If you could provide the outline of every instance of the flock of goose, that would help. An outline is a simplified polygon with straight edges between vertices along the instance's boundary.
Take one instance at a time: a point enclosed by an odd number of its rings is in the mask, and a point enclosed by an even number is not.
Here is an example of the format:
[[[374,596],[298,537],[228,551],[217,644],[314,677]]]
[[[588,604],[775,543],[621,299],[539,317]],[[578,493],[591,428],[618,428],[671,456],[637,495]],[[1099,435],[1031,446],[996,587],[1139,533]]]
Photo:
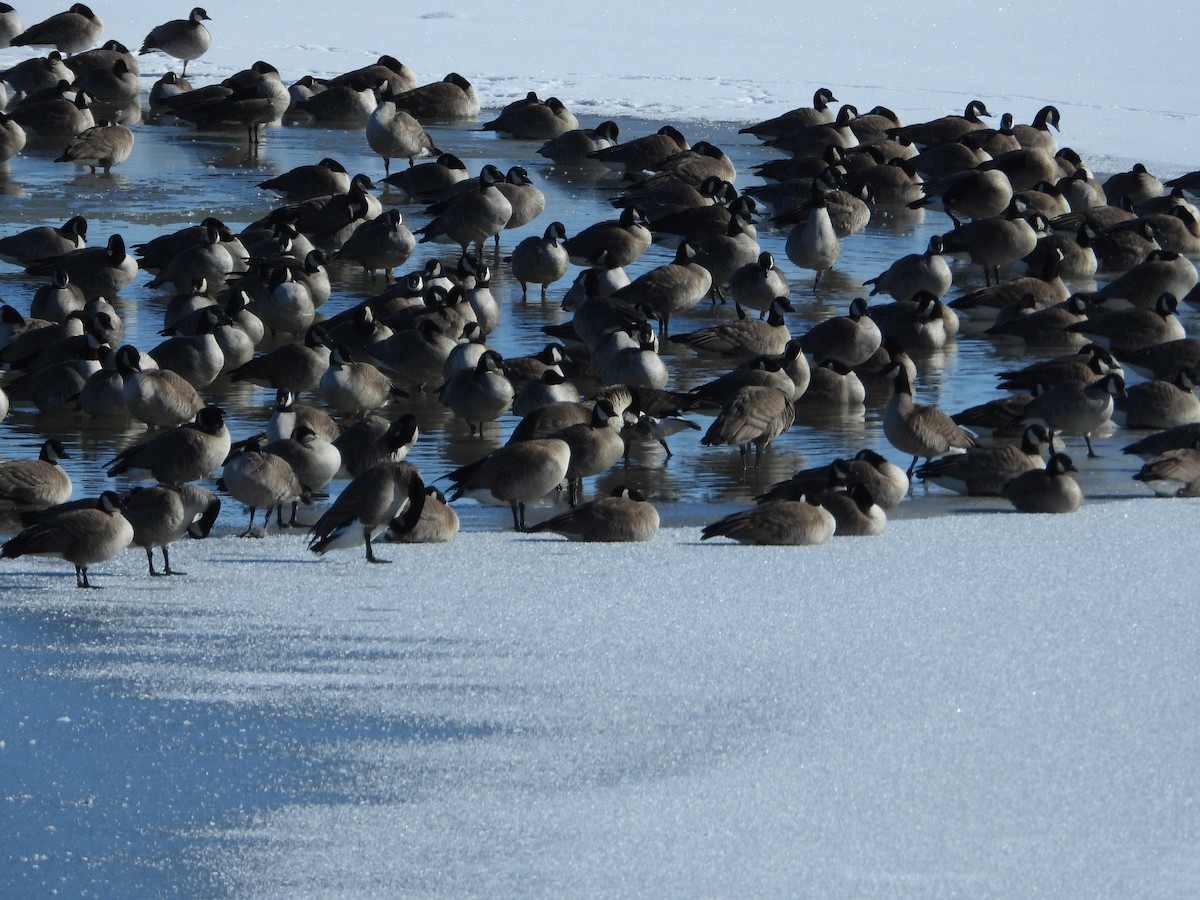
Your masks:
[[[105,464],[121,490],[73,501],[63,442],[48,436],[38,458],[0,462],[0,503],[20,509],[26,527],[3,545],[0,556],[55,555],[75,565],[78,587],[89,587],[87,568],[134,544],[146,550],[150,574],[172,574],[168,546],[183,535],[206,536],[220,515],[221,499],[203,481],[250,510],[245,535],[295,524],[297,507],[340,477],[349,481],[310,527],[312,552],[364,545],[367,560],[379,563],[372,541],[448,541],[459,529],[454,508],[405,457],[422,431],[417,414],[382,415],[428,393],[477,432],[509,414],[521,417],[507,443],[445,475],[456,497],[476,491],[511,507],[515,529],[591,541],[649,541],[659,529],[658,511],[629,487],[584,503],[583,482],[627,460],[631,441],[658,442],[697,430],[701,445],[738,447],[743,466],[756,466],[773,441],[804,416],[861,406],[869,390],[888,389],[882,435],[910,464],[906,470],[869,449],[800,472],[701,532],[752,544],[818,544],[834,534],[877,535],[916,477],[964,494],[1001,496],[1024,512],[1074,512],[1084,496],[1061,436],[1091,439],[1110,422],[1158,431],[1128,449],[1148,460],[1136,477],[1164,496],[1200,493],[1200,343],[1184,335],[1178,305],[1195,300],[1200,214],[1188,198],[1200,174],[1162,184],[1141,165],[1100,182],[1076,152],[1057,146],[1058,110],[1048,105],[1028,124],[987,125],[985,106],[907,126],[882,106],[863,113],[820,88],[810,104],[742,130],[782,154],[755,167],[763,183],[739,190],[730,156],[708,141],[689,143],[675,126],[622,142],[615,122],[584,129],[560,100],[528,94],[482,124],[502,139],[540,143],[539,156],[587,181],[622,176],[617,215],[570,234],[559,220],[501,252],[504,233],[553,212],[525,167],[486,164],[475,174],[443,146],[438,125],[476,119],[482,107],[470,83],[457,73],[424,85],[394,57],[329,79],[306,76],[290,85],[264,61],[215,84],[191,87],[183,74],[211,45],[203,8],[151,30],[140,49],[183,61],[144,94],[136,55],[111,39],[97,50],[103,23],[83,4],[25,29],[13,7],[0,2],[0,46],[48,48],[0,73],[0,156],[8,160],[55,146],[59,161],[106,173],[134,155],[143,114],[208,130],[240,128],[253,148],[271,123],[319,121],[358,135],[384,165],[383,189],[326,157],[258,184],[284,199],[239,231],[212,217],[128,249],[119,234],[92,248],[81,215],[0,237],[0,259],[46,280],[25,307],[0,310],[0,361],[8,368],[0,405],[144,424],[149,432]],[[846,310],[793,334],[788,322],[838,261],[844,243],[872,222],[918,210],[944,211],[948,226],[921,252],[900,257],[862,287],[887,303],[855,299]],[[914,401],[915,359],[951,346],[960,331],[1058,356],[1003,373],[1004,397],[955,414]],[[491,288],[494,269],[521,286],[519,303],[560,288],[570,321],[546,324],[547,346],[532,356],[506,358],[487,345],[505,310]],[[150,288],[167,292],[162,342],[150,349],[125,343],[115,298],[146,271]],[[234,440],[216,394],[230,382],[261,386],[276,399],[261,434]],[[727,367],[720,376],[684,391],[671,357],[703,356]],[[340,280],[382,272],[385,287],[358,303],[336,303]],[[569,510],[531,525],[525,508],[566,485]],[[681,332],[677,321],[709,301],[737,317]],[[404,267],[430,241],[457,249],[457,262]],[[944,300],[968,265],[982,269],[984,286]],[[677,247],[670,262],[639,270],[638,261],[655,243]],[[411,231],[391,201],[423,225]],[[1127,386],[1127,369],[1146,379]]]

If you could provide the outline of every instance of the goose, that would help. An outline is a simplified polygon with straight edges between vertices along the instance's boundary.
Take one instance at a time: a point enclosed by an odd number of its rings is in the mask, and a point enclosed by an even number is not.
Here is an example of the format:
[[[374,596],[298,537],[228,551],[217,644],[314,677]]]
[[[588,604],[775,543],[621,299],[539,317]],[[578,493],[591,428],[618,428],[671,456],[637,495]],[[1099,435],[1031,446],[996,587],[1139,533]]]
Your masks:
[[[652,169],[671,156],[689,148],[689,144],[681,132],[673,126],[665,125],[654,134],[642,136],[607,148],[600,149],[589,154],[589,158],[624,174],[633,175]]]
[[[413,165],[406,169],[387,175],[384,179],[384,183],[397,190],[403,199],[415,201],[429,200],[440,192],[464,181],[470,177],[466,166],[460,158],[451,153],[440,153],[434,161]]]
[[[1022,369],[999,372],[1000,388],[1007,390],[1030,391],[1037,389],[1039,385],[1048,387],[1065,380],[1078,379],[1088,383],[1096,381],[1111,372],[1123,375],[1123,371],[1117,361],[1108,350],[1095,343],[1089,343],[1080,348],[1077,352],[1030,364]]]
[[[629,303],[644,306],[652,310],[660,321],[660,337],[668,337],[670,317],[674,314],[691,309],[706,295],[712,286],[712,276],[699,262],[696,249],[685,240],[679,245],[674,258],[670,263],[655,268],[637,277],[627,286],[615,292],[613,298]]]
[[[982,164],[980,168],[952,174],[941,181],[923,184],[924,196],[907,204],[912,209],[929,208],[940,209],[945,212],[956,226],[964,219],[981,219],[1001,215],[1013,199],[1014,187],[1006,173],[998,169],[982,168],[995,160]]]
[[[943,255],[944,246],[940,235],[934,235],[930,239],[925,253],[906,255],[897,260],[886,270],[876,277],[863,282],[864,286],[872,285],[870,296],[882,293],[890,295],[897,301],[913,300],[918,293],[927,292],[938,298],[944,297],[952,283],[952,273]]]
[[[1067,331],[1085,335],[1095,343],[1108,348],[1117,354],[1131,353],[1168,341],[1183,339],[1187,336],[1177,314],[1178,303],[1173,294],[1165,293],[1159,297],[1154,310],[1137,307],[1122,309],[1103,315],[1092,317],[1067,327]]]
[[[368,146],[383,158],[385,167],[385,178],[390,175],[390,163],[393,158],[407,159],[409,167],[413,166],[415,158],[433,154],[439,156],[442,152],[435,147],[432,139],[418,120],[408,112],[399,108],[393,100],[394,95],[390,91],[382,94],[366,122],[365,130]]]
[[[96,125],[87,94],[78,90],[73,97],[61,96],[38,101],[27,101],[9,111],[9,116],[29,134],[45,137],[73,139],[76,135]]]
[[[53,162],[70,162],[88,169],[93,175],[99,167],[107,176],[113,167],[125,161],[132,151],[134,140],[133,132],[122,125],[105,122],[98,124],[79,133]]]
[[[8,114],[0,112],[0,163],[17,156],[25,148],[27,141],[27,135],[23,127]]]
[[[1044,469],[1034,469],[1020,474],[1011,479],[1003,490],[1002,496],[1022,512],[1065,514],[1075,512],[1082,504],[1084,498],[1079,484],[1075,477],[1077,470],[1069,456],[1056,452],[1049,459]]]
[[[999,268],[1022,259],[1033,250],[1039,237],[1047,228],[1047,220],[1038,212],[1027,218],[1021,215],[1016,204],[1011,204],[1003,215],[966,223],[942,235],[944,253],[964,253],[984,270],[986,284],[990,285],[993,275],[999,285]]]
[[[591,542],[645,542],[653,539],[659,528],[659,515],[656,509],[639,491],[620,485],[607,496],[583,503],[569,511],[528,527],[530,533],[553,532],[574,541]]]
[[[1057,142],[1049,129],[1060,130],[1061,113],[1054,105],[1048,105],[1041,108],[1034,117],[1031,124],[1015,124],[1012,129],[1013,135],[1023,148],[1038,148],[1050,154],[1056,153],[1058,149]]]
[[[1065,330],[1070,326],[1085,320],[1092,309],[1083,295],[1075,295],[1062,302],[1041,309],[1034,294],[1028,294],[1016,304],[1004,309],[994,325],[985,330],[984,334],[1003,340],[1018,340],[1028,347],[1063,348],[1078,348],[1088,342],[1086,336]],[[1005,311],[1011,311],[1011,315],[1005,315]]]
[[[538,154],[560,165],[584,165],[594,161],[589,158],[596,151],[616,146],[619,135],[619,126],[611,120],[606,120],[594,128],[577,128],[569,130],[550,139],[538,150]]]
[[[55,50],[42,57],[37,57],[21,60],[0,73],[0,80],[9,84],[14,94],[19,95],[22,102],[26,102],[32,97],[63,88],[65,82],[68,87],[74,80],[74,74],[59,51]],[[10,15],[16,15],[16,11],[9,7],[11,13],[4,13],[0,23],[7,23],[11,21]]]
[[[863,485],[880,508],[891,509],[898,505],[908,494],[910,483],[903,470],[875,451],[865,448],[850,459],[835,459],[829,464],[798,472],[791,478],[773,485],[770,489],[754,498],[758,503],[775,500],[798,500],[804,495],[816,495],[834,485],[845,487]]]
[[[317,387],[318,396],[330,407],[350,417],[361,417],[384,405],[398,393],[390,378],[369,362],[356,360],[346,351],[336,347],[331,351],[329,367],[321,377]]]
[[[87,299],[79,288],[71,284],[68,273],[63,269],[56,269],[51,275],[51,280],[37,289],[30,303],[30,317],[58,323],[64,322],[72,313],[82,312],[86,307]]]
[[[785,252],[789,260],[798,267],[816,271],[812,290],[817,291],[822,274],[833,267],[841,252],[841,243],[832,225],[823,190],[814,182],[811,211],[806,221],[792,229],[785,242]]]
[[[919,458],[924,457],[928,460],[954,450],[966,450],[977,446],[975,439],[952,420],[946,413],[935,407],[915,403],[907,373],[902,365],[892,363],[883,374],[894,384],[893,394],[885,408],[883,422],[885,436],[890,444],[898,450],[914,457],[906,473],[910,480]]]
[[[887,136],[924,147],[956,140],[969,133],[986,127],[981,117],[991,117],[983,101],[972,100],[967,105],[962,115],[951,115],[920,123],[888,129]]]
[[[109,106],[119,106],[137,102],[140,86],[139,73],[129,65],[125,58],[116,58],[111,64],[93,67],[85,71],[77,72],[73,87],[78,90],[86,92],[92,101]]]
[[[0,260],[23,267],[51,257],[56,257],[86,246],[87,220],[83,215],[75,215],[68,219],[60,226],[45,225],[32,227],[0,239]]]
[[[370,221],[358,227],[334,254],[334,258],[357,261],[373,281],[376,270],[383,269],[385,281],[391,279],[393,269],[404,264],[414,251],[416,242],[412,233],[402,222],[401,213],[395,209],[389,209]]]
[[[453,71],[440,81],[416,87],[393,96],[396,105],[419,119],[466,119],[476,117],[480,110],[480,102],[471,82]]]
[[[357,68],[325,80],[326,86],[345,85],[360,88],[367,86],[377,86],[386,85],[383,90],[389,90],[394,93],[410,90],[418,85],[417,79],[410,68],[392,55],[382,54],[375,63]]]
[[[368,563],[387,563],[391,561],[375,556],[372,547],[374,532],[383,525],[402,533],[415,527],[421,515],[426,498],[423,478],[416,467],[404,462],[384,461],[372,466],[354,477],[312,527],[309,550],[320,555],[334,549],[344,549],[363,544]]]
[[[197,393],[195,387],[174,370],[155,368],[143,368],[141,353],[130,344],[117,349],[116,368],[122,379],[122,393],[125,409],[135,418],[153,427],[172,427],[191,420],[207,404]]]
[[[478,461],[456,469],[447,476],[454,484],[453,501],[469,490],[487,491],[496,500],[509,503],[513,514],[514,530],[526,531],[525,514],[526,504],[540,499],[560,485],[567,475],[571,459],[571,447],[565,440],[549,437],[512,442],[492,452]]]
[[[1156,249],[1149,252],[1141,262],[1098,290],[1098,295],[1108,300],[1119,300],[1144,309],[1154,309],[1162,296],[1167,293],[1176,298],[1186,297],[1197,282],[1197,271],[1193,263],[1186,257],[1174,251]]]
[[[342,164],[333,158],[325,157],[317,163],[298,166],[270,179],[257,183],[257,187],[278,193],[293,203],[300,203],[317,197],[348,192],[350,185],[350,175]]]
[[[233,381],[244,381],[257,385],[290,392],[295,395],[316,389],[329,364],[330,351],[325,330],[321,325],[314,325],[305,331],[303,341],[284,344],[266,354],[256,357],[231,372],[230,376]]]
[[[866,300],[862,297],[853,299],[845,316],[836,316],[818,323],[798,339],[803,349],[817,360],[834,360],[848,368],[860,365],[870,359],[882,343],[882,333],[872,318]]]
[[[411,413],[404,413],[393,421],[374,414],[368,415],[344,430],[333,442],[341,456],[343,469],[353,478],[380,462],[402,462],[417,441],[419,430],[417,418]]]
[[[512,412],[519,417],[524,417],[535,410],[554,403],[579,401],[580,390],[557,369],[548,367],[538,378],[526,382],[516,390],[512,406]]]
[[[133,528],[122,512],[123,502],[118,494],[106,490],[94,507],[67,510],[23,530],[0,547],[0,558],[17,558],[24,555],[55,556],[75,565],[76,588],[95,588],[88,580],[88,566],[106,561],[124,550],[133,541]]]
[[[860,377],[854,370],[835,360],[826,358],[810,369],[807,386],[802,394],[797,390],[795,401],[798,412],[815,408],[834,408],[843,409],[861,406],[866,400],[866,389]]]
[[[132,544],[145,549],[150,576],[183,576],[188,573],[172,568],[169,558],[169,545],[186,534],[195,539],[202,539],[208,536],[220,512],[222,502],[205,487],[190,485],[157,485],[150,487],[136,487],[125,496],[123,513],[133,529]],[[163,557],[163,571],[155,571],[153,554],[154,546],[161,548]]]
[[[679,416],[666,416],[656,417],[642,412],[633,424],[624,424],[621,433],[626,446],[624,456],[627,465],[632,444],[636,441],[656,442],[665,453],[668,460],[674,455],[667,442],[667,438],[684,431],[698,431],[702,430],[699,424]]]
[[[652,244],[652,235],[643,211],[637,206],[625,208],[617,220],[607,220],[590,225],[566,240],[564,245],[572,262],[578,265],[591,265],[605,252],[609,267],[625,267],[637,260]]]
[[[883,533],[887,520],[885,511],[873,498],[868,488],[862,484],[857,483],[850,486],[821,492],[815,498],[819,504],[833,515],[835,522],[835,536],[876,536]]]
[[[768,146],[788,152],[797,157],[810,157],[823,155],[831,146],[844,150],[851,150],[859,146],[859,140],[851,126],[856,115],[855,108],[847,103],[841,107],[835,119],[831,122],[793,128],[785,133],[766,142]]]
[[[703,527],[701,539],[706,540],[716,537],[727,537],[742,544],[795,546],[808,546],[820,544],[832,537],[836,529],[836,519],[828,510],[805,497],[795,500],[779,500],[767,501],[749,509],[736,512]]]
[[[505,230],[517,229],[529,223],[545,210],[545,197],[542,191],[534,185],[525,166],[514,166],[509,168],[503,181],[497,184],[497,188],[509,201],[512,211],[504,226]],[[499,248],[499,234],[495,238],[497,252]]]
[[[1110,204],[1116,205],[1118,200],[1123,198],[1135,206],[1149,199],[1160,196],[1165,192],[1163,182],[1150,173],[1143,163],[1136,163],[1130,170],[1112,175],[1103,183],[1103,190]]]
[[[746,227],[741,216],[735,215],[730,218],[724,234],[713,235],[701,241],[698,247],[701,264],[709,271],[712,281],[712,293],[715,298],[724,300],[721,288],[729,282],[735,272],[745,265],[755,265],[761,251],[757,239]]]
[[[148,96],[148,104],[152,114],[165,113],[168,99],[191,90],[193,86],[181,76],[172,71],[167,71],[151,86]]]
[[[785,273],[774,265],[774,256],[769,251],[761,251],[755,262],[741,266],[731,275],[728,282],[729,295],[738,306],[759,311],[760,315],[766,313],[773,305],[776,298],[789,296],[790,287]]]
[[[1031,423],[1038,422],[1046,426],[1051,432],[1062,431],[1085,436],[1089,458],[1096,457],[1091,441],[1091,434],[1110,420],[1114,407],[1114,398],[1124,396],[1125,392],[1124,378],[1113,372],[1109,372],[1097,381],[1090,383],[1075,379],[1063,381],[1036,395],[1018,418],[1018,422]]]
[[[620,347],[607,355],[599,372],[600,379],[604,385],[624,385],[662,390],[670,380],[670,372],[658,352],[659,344],[648,324],[635,329],[630,344]],[[592,351],[594,361],[600,354],[600,345]]]
[[[93,335],[88,335],[83,339],[85,343],[79,345],[65,358],[50,362],[30,371],[7,385],[8,396],[12,403],[20,405],[32,404],[40,413],[66,413],[78,409],[78,398],[88,379],[102,367],[102,361],[110,351],[109,345],[98,343]]]
[[[460,524],[458,515],[446,501],[445,495],[436,487],[428,486],[425,490],[425,500],[416,524],[411,526],[402,519],[393,527],[391,523],[382,538],[386,543],[444,543],[452,540],[459,530]]]
[[[811,107],[796,107],[776,117],[739,129],[739,134],[751,134],[762,139],[780,136],[798,128],[829,123],[834,121],[835,116],[828,104],[837,100],[828,88],[821,87],[814,94]]]
[[[73,54],[87,49],[96,44],[103,29],[103,22],[89,7],[81,3],[74,3],[67,11],[58,13],[27,27],[23,32],[11,38],[10,46],[52,46],[62,53]]]
[[[1200,497],[1200,438],[1194,438],[1187,446],[1164,450],[1148,459],[1139,471],[1132,476],[1134,480],[1144,483],[1159,497]]]
[[[446,334],[437,319],[425,318],[414,328],[398,330],[391,337],[365,346],[362,352],[386,371],[395,375],[401,382],[418,386],[440,382],[446,361],[457,343],[456,339]]]
[[[992,159],[992,155],[980,147],[973,147],[958,140],[929,146],[908,160],[910,166],[925,178],[936,181],[973,169],[985,161]]]
[[[1096,236],[1094,229],[1084,224],[1074,236],[1062,234],[1050,234],[1040,239],[1032,252],[1024,258],[1026,273],[1031,274],[1044,271],[1047,260],[1051,255],[1059,256],[1058,273],[1060,278],[1071,282],[1091,280],[1097,274],[1098,260],[1093,244]]]
[[[541,284],[541,299],[546,299],[548,286],[564,277],[569,268],[570,260],[565,244],[567,238],[564,224],[555,220],[546,228],[541,238],[531,236],[524,239],[514,248],[510,261],[512,273],[521,286],[523,300],[527,298],[527,288],[530,283]]]
[[[1175,373],[1182,369],[1200,370],[1200,340],[1192,338],[1183,338],[1152,345],[1137,351],[1125,352],[1121,353],[1121,361],[1124,366],[1147,378],[1169,379]]]
[[[551,437],[565,442],[569,448],[569,462],[565,476],[568,484],[568,503],[574,508],[581,500],[583,478],[604,473],[622,459],[625,452],[625,444],[621,434],[622,418],[608,399],[600,399],[595,402],[588,422],[571,425],[554,433]]]
[[[490,238],[498,236],[513,215],[513,205],[497,186],[505,179],[496,167],[491,164],[484,166],[476,182],[477,189],[454,199],[447,207],[426,225],[414,233],[421,235],[420,242],[436,241],[459,244],[463,255],[467,254],[469,245],[475,245],[478,254],[482,255],[483,244]]]
[[[0,462],[0,506],[44,508],[67,502],[73,490],[72,481],[67,472],[58,464],[61,459],[71,459],[62,443],[52,438],[43,442],[37,459],[19,459]]]
[[[341,453],[333,443],[309,427],[301,425],[295,428],[289,437],[273,440],[263,447],[264,453],[282,458],[292,469],[301,485],[313,492],[323,490],[339,472],[342,466]],[[279,527],[295,527],[299,497],[291,501],[291,514],[288,522],[284,523],[282,517],[282,504],[277,509]]]
[[[484,422],[494,421],[508,411],[513,402],[515,390],[511,382],[505,374],[501,355],[492,350],[487,350],[481,354],[474,368],[464,369],[453,374],[439,390],[439,400],[457,416],[467,421],[472,435],[477,431],[482,436]]]
[[[1200,401],[1194,392],[1197,386],[1196,373],[1183,368],[1169,380],[1157,379],[1129,386],[1124,397],[1115,397],[1112,420],[1124,428],[1163,429],[1200,422]]]
[[[326,86],[325,90],[316,93],[290,106],[289,110],[293,115],[299,112],[305,113],[317,122],[334,124],[344,127],[364,127],[378,108],[377,85],[362,85],[340,84]]]
[[[481,125],[482,130],[493,131],[518,140],[549,140],[560,136],[565,133],[579,128],[578,120],[557,97],[550,97],[542,102],[531,91],[526,100],[509,105],[494,119]]]
[[[104,465],[109,478],[127,474],[136,478],[150,477],[161,483],[180,485],[207,477],[221,465],[230,452],[230,436],[224,421],[224,412],[220,407],[208,406],[196,414],[195,421],[172,428],[122,451]]]
[[[1060,276],[1061,253],[1057,251],[1046,255],[1042,271],[1036,275],[1022,276],[1004,284],[999,283],[974,290],[950,302],[950,308],[979,321],[999,320],[1001,312],[1028,297],[1032,299],[1032,309],[1043,309],[1066,300],[1070,295],[1070,290]]]
[[[1025,471],[1044,468],[1043,452],[1050,447],[1050,437],[1044,426],[1034,423],[1025,428],[1019,446],[1003,445],[970,449],[964,453],[952,454],[926,463],[916,470],[915,475],[924,481],[932,482],[957,493],[973,496],[1000,496],[1008,481]]]
[[[136,277],[139,267],[137,261],[126,252],[126,246],[121,235],[112,234],[104,247],[82,247],[54,257],[30,263],[26,268],[29,273],[35,275],[50,275],[59,267],[66,272],[71,282],[77,285],[88,299],[94,299],[98,297],[113,298]]]
[[[226,244],[222,239],[223,224],[214,219],[208,219],[202,226],[202,237],[200,242],[181,247],[159,270],[148,286],[154,289],[170,284],[179,292],[194,290],[198,282],[204,282],[203,292],[216,296],[230,275],[239,269],[240,260],[235,260],[234,253],[245,251],[239,244]],[[143,264],[147,258],[143,255]]]
[[[225,460],[221,478],[216,482],[219,488],[226,491],[250,510],[247,528],[239,537],[265,537],[272,509],[280,509],[279,518],[282,522],[282,506],[286,503],[311,502],[311,487],[302,484],[290,464],[281,456],[265,453],[259,438],[252,438],[242,444],[241,449]],[[254,531],[255,510],[260,507],[264,508],[264,523],[261,531]]]
[[[882,309],[872,310],[871,315],[878,318],[878,327],[884,338],[890,338],[898,345],[916,353],[940,352],[952,339],[959,329],[958,317],[954,310],[946,307],[941,300],[929,293],[922,292],[917,294],[914,301],[897,301],[889,306],[897,307],[885,316]]]
[[[214,333],[218,326],[229,324],[229,319],[216,307],[209,307],[203,311],[199,320],[196,334],[189,336],[170,337],[149,351],[148,356],[152,358],[160,369],[168,369],[176,373],[198,390],[208,387],[220,376],[225,364],[225,357]]]
[[[743,359],[755,356],[781,354],[791,338],[784,316],[785,312],[793,312],[793,307],[784,295],[772,301],[766,320],[741,317],[732,321],[717,324],[695,331],[670,337],[670,341],[688,346],[701,354],[728,358]]]
[[[750,444],[755,446],[755,468],[759,463],[762,451],[776,437],[791,427],[795,418],[795,408],[789,395],[775,387],[746,386],[737,389],[729,396],[715,420],[701,440],[703,446],[729,444],[738,446],[744,468]]]
[[[313,431],[321,437],[330,442],[336,441],[342,433],[341,427],[322,409],[297,403],[295,393],[285,390],[278,390],[265,430],[268,442],[275,442],[292,436],[297,428],[306,428]]]

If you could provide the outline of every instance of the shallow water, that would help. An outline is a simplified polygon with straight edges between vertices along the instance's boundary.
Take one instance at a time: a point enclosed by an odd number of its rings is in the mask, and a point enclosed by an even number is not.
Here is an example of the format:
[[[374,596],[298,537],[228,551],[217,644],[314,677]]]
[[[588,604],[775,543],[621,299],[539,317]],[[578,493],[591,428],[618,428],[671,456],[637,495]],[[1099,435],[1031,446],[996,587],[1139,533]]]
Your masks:
[[[60,142],[39,140],[8,165],[3,180],[4,235],[37,224],[59,224],[74,213],[87,216],[92,247],[120,232],[129,247],[215,214],[237,231],[283,201],[255,185],[281,172],[331,155],[350,170],[381,178],[381,166],[358,129],[290,125],[271,128],[257,153],[249,152],[241,132],[199,132],[176,124],[137,124],[135,153],[108,178],[51,162]],[[769,449],[758,469],[743,469],[735,448],[700,448],[697,431],[672,438],[673,459],[654,444],[635,445],[629,466],[599,478],[598,491],[619,483],[636,484],[658,501],[685,504],[745,500],[799,468],[871,447],[903,463],[883,438],[878,422],[890,388],[885,384],[871,384],[866,407],[833,416],[803,417]],[[616,213],[606,202],[622,190],[620,179],[605,171],[557,168],[535,153],[540,143],[500,139],[471,122],[430,126],[436,145],[461,156],[473,172],[485,163],[526,166],[546,198],[546,211],[531,224],[503,235],[500,256],[556,218],[565,224],[568,234]],[[827,316],[843,314],[850,300],[864,293],[861,281],[876,275],[902,254],[923,250],[932,234],[946,230],[948,222],[941,214],[914,214],[910,219],[879,221],[843,242],[842,258],[814,292],[811,273],[798,271],[782,252],[787,233],[760,223],[759,242],[789,275],[795,312],[788,317],[794,335]],[[111,486],[98,465],[145,435],[143,428],[17,409],[4,427],[0,454],[7,458],[34,455],[47,434],[61,438],[75,457],[67,465],[79,497]],[[918,400],[953,412],[996,396],[993,372],[1021,361],[987,340],[961,334],[955,345],[935,357],[919,360]],[[480,441],[428,394],[384,410],[391,417],[409,407],[418,413],[423,434],[410,458],[432,480],[505,439],[516,419],[506,415]],[[493,266],[493,291],[503,306],[502,322],[488,342],[506,356],[534,353],[547,342],[541,327],[570,318],[558,305],[571,277],[553,286],[546,301],[523,300],[504,263]],[[158,343],[166,292],[149,289],[144,272],[115,300],[125,320],[125,340],[146,349]],[[229,427],[236,440],[259,430],[268,412],[273,393],[221,379],[206,393],[229,412]],[[753,164],[776,155],[725,122],[683,129],[691,142],[704,138],[723,148],[735,162],[741,186],[759,182],[748,171]],[[381,289],[353,266],[333,262],[334,296],[320,312],[330,316]],[[663,351],[673,373],[672,388],[686,389],[721,373],[723,365],[669,344]],[[1127,477],[1135,468],[1114,451],[1086,463],[1085,476],[1097,483],[1091,494],[1130,493]],[[24,312],[40,280],[6,265],[0,275],[0,297]],[[671,322],[677,334],[733,316],[730,307],[706,302]],[[981,284],[977,268],[956,262],[951,297]],[[406,269],[416,269],[435,254],[452,266],[455,258],[443,245],[419,245]],[[629,269],[632,276],[670,260],[674,250],[657,245]],[[659,122],[619,120],[624,139],[657,130]],[[427,220],[420,206],[400,205],[406,224],[415,229]],[[1111,448],[1126,441],[1120,436],[1098,446]],[[397,198],[377,190],[387,207]],[[1195,314],[1188,309],[1185,323],[1194,326]],[[703,429],[711,420],[695,416]]]

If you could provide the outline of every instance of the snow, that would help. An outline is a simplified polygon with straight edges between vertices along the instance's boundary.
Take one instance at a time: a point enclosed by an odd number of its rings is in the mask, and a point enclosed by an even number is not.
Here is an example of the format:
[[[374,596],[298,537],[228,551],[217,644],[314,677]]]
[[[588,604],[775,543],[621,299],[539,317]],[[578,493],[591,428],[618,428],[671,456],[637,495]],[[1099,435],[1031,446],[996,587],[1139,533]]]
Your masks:
[[[75,592],[68,565],[23,559],[0,566],[0,804],[6,820],[0,894],[264,896],[1181,896],[1200,892],[1198,611],[1192,503],[1149,499],[1093,500],[1071,517],[1020,516],[997,502],[931,517],[895,517],[883,536],[791,550],[699,542],[699,523],[664,510],[665,528],[648,546],[585,546],[507,532],[508,511],[464,508],[464,531],[448,546],[381,547],[392,566],[367,566],[356,551],[311,558],[298,535],[251,541],[223,535],[178,546],[172,559],[189,577],[149,580],[135,550],[91,570],[102,592]],[[808,101],[816,86],[894,106],[912,119],[960,108],[973,96],[1061,106],[1081,152],[1194,169],[1198,119],[1185,38],[1189,13],[1159,1],[1138,7],[1139,27],[1062,2],[1012,2],[988,10],[961,4],[858,4],[841,12],[769,5],[522,4],[519,9],[472,1],[425,9],[293,1],[208,5],[216,46],[194,69],[198,81],[268,58],[288,76],[334,73],[394,52],[428,81],[461,70],[493,106],[535,88],[586,114],[751,121]],[[165,16],[162,5],[96,6],[111,33],[131,44]],[[45,1],[20,5],[27,24],[61,8]]]

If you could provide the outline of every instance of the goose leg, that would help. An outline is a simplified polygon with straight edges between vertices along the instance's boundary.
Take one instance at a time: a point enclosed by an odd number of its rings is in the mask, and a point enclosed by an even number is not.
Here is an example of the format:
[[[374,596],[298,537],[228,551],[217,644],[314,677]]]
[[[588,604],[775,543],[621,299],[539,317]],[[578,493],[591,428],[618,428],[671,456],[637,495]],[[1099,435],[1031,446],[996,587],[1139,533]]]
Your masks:
[[[186,572],[171,569],[169,558],[169,552],[168,548],[165,544],[163,547],[164,569],[163,574],[170,576],[183,576],[187,574]]]
[[[160,573],[156,571],[153,563],[153,556],[152,547],[148,545],[145,549],[148,561],[149,575],[153,577],[157,577],[163,574],[169,574],[167,573]]]
[[[374,555],[372,547],[372,528],[363,527],[366,558],[369,563],[376,564],[387,564],[392,561],[377,557]]]

